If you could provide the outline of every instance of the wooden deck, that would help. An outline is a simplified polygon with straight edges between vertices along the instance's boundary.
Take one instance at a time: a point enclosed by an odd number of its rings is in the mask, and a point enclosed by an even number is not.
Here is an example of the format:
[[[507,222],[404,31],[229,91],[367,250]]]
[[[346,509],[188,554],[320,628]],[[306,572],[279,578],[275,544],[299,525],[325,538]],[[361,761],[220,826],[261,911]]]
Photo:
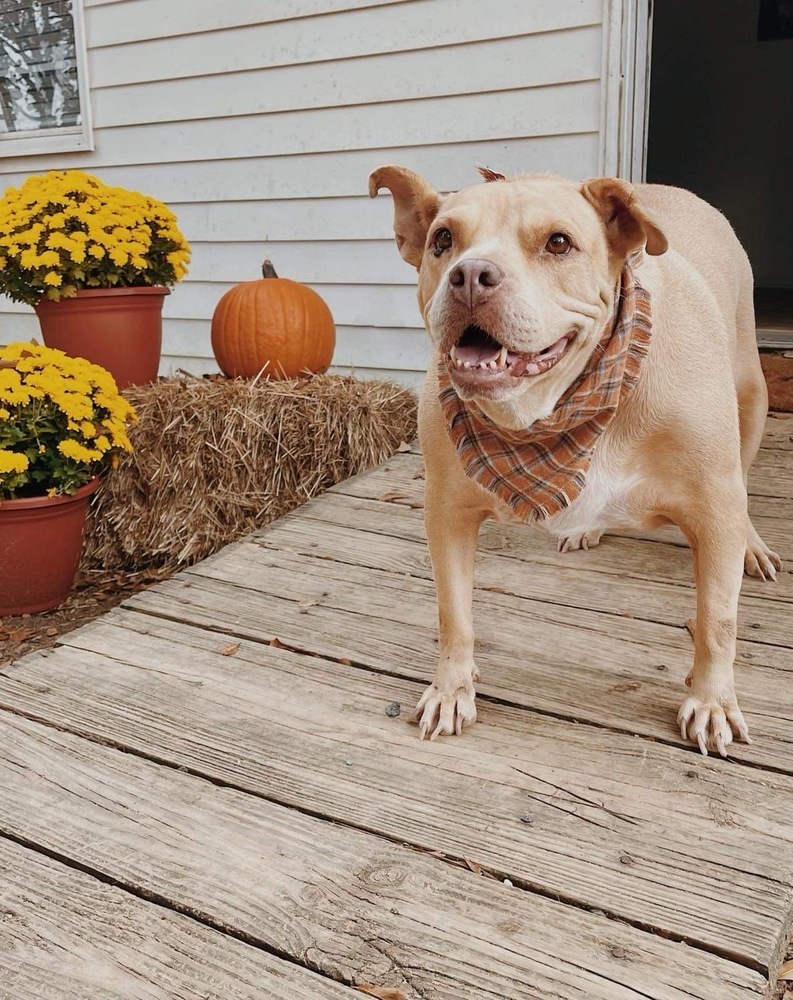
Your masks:
[[[746,581],[739,627],[738,686],[755,742],[732,748],[729,761],[703,757],[680,741],[674,721],[692,651],[684,624],[695,604],[689,555],[679,538],[608,538],[594,551],[559,555],[545,534],[490,525],[483,531],[476,590],[481,721],[462,738],[422,744],[406,719],[433,669],[436,609],[422,526],[421,456],[407,452],[66,637],[59,649],[34,654],[0,672],[0,998],[11,1000],[355,1000],[358,984],[395,987],[409,1000],[745,1000],[766,995],[790,936],[793,889],[793,575],[784,571],[775,585]],[[752,482],[752,506],[760,532],[793,566],[793,418],[772,418]]]

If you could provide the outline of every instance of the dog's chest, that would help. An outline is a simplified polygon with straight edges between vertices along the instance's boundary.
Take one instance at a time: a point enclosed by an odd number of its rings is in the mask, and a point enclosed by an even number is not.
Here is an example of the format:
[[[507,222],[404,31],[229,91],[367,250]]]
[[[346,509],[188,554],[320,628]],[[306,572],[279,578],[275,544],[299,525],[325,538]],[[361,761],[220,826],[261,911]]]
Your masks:
[[[640,515],[635,503],[635,492],[641,481],[641,475],[627,469],[621,455],[604,438],[597,447],[587,475],[586,486],[577,499],[566,509],[541,523],[551,533],[558,537],[577,535],[596,529],[603,531],[640,526]]]
[[[558,537],[567,537],[595,530],[607,531],[622,528],[640,527],[642,514],[637,508],[635,492],[641,481],[641,477],[627,468],[622,455],[603,437],[597,447],[587,474],[586,486],[582,492],[568,508],[549,518],[539,521],[538,525]],[[497,520],[508,523],[520,523],[520,519],[515,516],[506,504],[498,503]]]

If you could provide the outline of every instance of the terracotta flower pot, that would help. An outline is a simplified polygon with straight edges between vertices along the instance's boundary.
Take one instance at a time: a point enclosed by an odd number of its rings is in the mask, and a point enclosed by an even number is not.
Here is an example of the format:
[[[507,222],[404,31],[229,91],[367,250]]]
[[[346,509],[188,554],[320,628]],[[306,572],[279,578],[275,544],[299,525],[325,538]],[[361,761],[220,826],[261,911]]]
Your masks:
[[[107,369],[114,377],[119,388],[151,382],[157,377],[161,352],[163,300],[170,290],[159,286],[134,287],[79,290],[75,298],[62,299],[56,302],[43,298],[36,306],[45,346],[61,350],[74,357],[82,357]]]
[[[81,551],[84,527],[89,500],[99,485],[99,479],[95,478],[72,495],[28,498],[0,501],[0,617],[45,611],[56,607],[65,601],[72,589]]]

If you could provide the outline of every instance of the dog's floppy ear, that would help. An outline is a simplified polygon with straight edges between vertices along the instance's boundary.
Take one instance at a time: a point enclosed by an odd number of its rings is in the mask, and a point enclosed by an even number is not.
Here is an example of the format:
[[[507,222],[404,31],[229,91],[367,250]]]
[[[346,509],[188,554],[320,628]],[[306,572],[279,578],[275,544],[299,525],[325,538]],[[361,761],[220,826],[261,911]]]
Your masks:
[[[405,167],[394,165],[385,165],[373,171],[369,179],[369,194],[373,199],[383,187],[390,190],[394,203],[394,229],[397,246],[403,258],[418,269],[421,264],[428,229],[440,206],[441,196],[420,175]]]
[[[608,239],[614,253],[624,258],[634,250],[645,244],[648,255],[661,255],[668,249],[668,242],[663,232],[637,201],[635,190],[631,184],[623,180],[614,178],[600,178],[584,182],[581,193],[595,208],[603,219]]]

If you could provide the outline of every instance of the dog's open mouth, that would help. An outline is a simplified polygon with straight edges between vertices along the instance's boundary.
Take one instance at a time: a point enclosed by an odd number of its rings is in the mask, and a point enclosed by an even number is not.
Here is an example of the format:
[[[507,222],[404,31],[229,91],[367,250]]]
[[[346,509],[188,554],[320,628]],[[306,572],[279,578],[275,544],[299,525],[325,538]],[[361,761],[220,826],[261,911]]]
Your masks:
[[[511,352],[487,331],[476,325],[468,325],[457,343],[449,351],[450,366],[455,373],[476,378],[508,375],[514,377],[538,375],[549,370],[562,358],[573,335],[569,334],[562,336],[553,344],[539,352],[522,354]]]

